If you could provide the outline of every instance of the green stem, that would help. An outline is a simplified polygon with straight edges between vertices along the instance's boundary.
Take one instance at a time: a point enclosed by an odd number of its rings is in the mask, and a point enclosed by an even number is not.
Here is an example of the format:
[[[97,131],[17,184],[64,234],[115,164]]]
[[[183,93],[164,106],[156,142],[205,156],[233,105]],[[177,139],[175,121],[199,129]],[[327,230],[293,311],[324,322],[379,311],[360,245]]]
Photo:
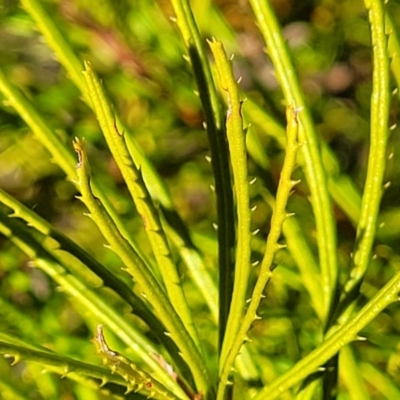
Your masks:
[[[304,237],[304,233],[295,215],[284,222],[282,230],[288,249],[293,257],[300,272],[302,283],[308,292],[312,302],[315,311],[322,322],[325,314],[323,306],[323,300],[321,288],[321,282],[320,273],[313,254],[309,245]],[[262,192],[263,198],[273,211],[276,207],[276,202],[274,197],[265,190]]]
[[[214,57],[221,87],[227,93],[228,101],[228,106],[226,122],[226,127],[235,192],[237,212],[237,243],[233,293],[224,340],[220,357],[220,366],[222,367],[238,331],[246,300],[246,294],[250,270],[251,236],[250,230],[251,216],[249,201],[249,186],[247,168],[247,153],[241,113],[241,104],[238,87],[233,75],[232,66],[226,55],[225,51],[221,42],[214,39],[209,44]]]
[[[19,223],[0,212],[0,232],[12,241],[34,261],[34,265],[42,270],[58,284],[66,293],[72,297],[81,308],[109,327],[122,341],[134,351],[137,355],[148,367],[151,371],[157,371],[163,384],[177,392],[181,391],[180,387],[174,382],[170,378],[162,367],[155,361],[151,355],[158,352],[153,344],[138,331],[131,326],[127,321],[101,298],[96,292],[85,285],[82,281],[72,274],[67,273],[66,269],[54,254],[49,250],[45,248]]]
[[[46,39],[47,43],[55,53],[59,61],[69,74],[74,84],[78,87],[82,94],[87,105],[91,107],[92,103],[87,94],[87,85],[82,74],[83,65],[81,61],[76,55],[71,46],[58,28],[49,14],[38,0],[21,0],[26,10],[36,22],[39,29]],[[161,206],[168,214],[173,215],[175,220],[179,221],[178,225],[182,223],[174,208],[171,197],[165,185],[134,139],[133,135],[127,134],[125,138],[128,149],[136,165],[140,165],[145,183],[153,199],[160,202]],[[95,192],[101,199],[108,211],[116,222],[120,230],[129,241],[134,245],[134,240],[121,221],[107,197],[103,195],[101,189],[97,183],[93,182],[93,188]],[[181,254],[181,257],[188,262],[186,264],[196,284],[200,289],[204,289],[204,282],[201,275],[197,269],[198,264],[190,262],[186,251],[185,255]],[[62,167],[67,174],[71,179],[75,179],[74,160],[70,153],[68,161],[68,171],[73,174],[72,178],[62,165]],[[187,246],[187,250],[192,254],[192,259],[201,258],[197,250],[192,246]],[[64,158],[60,158],[52,152],[55,162],[59,163]],[[43,137],[52,136],[51,132],[44,131]],[[126,130],[116,116],[118,126],[122,126],[122,130]],[[229,210],[224,205],[220,209]],[[26,113],[20,113],[23,117]],[[228,230],[228,232],[232,232],[232,229]]]
[[[87,105],[91,108],[92,104],[87,94],[87,86],[82,74],[83,67],[83,63],[76,55],[68,42],[55,24],[51,17],[42,6],[38,0],[21,0],[22,3],[26,10],[35,21],[40,31],[44,36],[48,44],[56,55],[59,61],[69,74],[73,82],[81,92]],[[141,165],[143,169],[143,174],[148,185],[151,190],[152,197],[158,200],[165,208],[172,208],[172,201],[164,185],[157,175],[152,166],[142,152],[139,146],[130,135],[128,135],[129,149],[137,165]]]
[[[86,61],[84,75],[88,90],[88,96],[91,100],[100,126],[107,142],[109,148],[118,166],[139,214],[143,220],[145,229],[165,285],[169,299],[198,348],[201,348],[196,329],[183,291],[183,287],[176,267],[173,261],[169,245],[157,211],[142,177],[140,166],[136,166],[129,153],[126,146],[124,136],[118,132],[115,118],[102,86],[90,65]]]
[[[305,239],[305,235],[301,227],[295,218],[290,218],[285,223],[283,227],[283,232],[288,248],[294,259],[300,271],[302,277],[302,281],[311,298],[316,313],[322,322],[324,320],[326,311],[324,305],[320,272],[314,256],[309,245]],[[247,98],[245,104],[241,111],[248,121],[251,121],[252,126],[257,125],[265,135],[274,137],[283,149],[286,145],[286,136],[284,127],[279,124],[276,120],[269,115],[251,99]],[[330,188],[336,195],[333,199],[340,198],[342,200],[339,205],[345,210],[354,215],[354,207],[349,203],[354,200],[354,196],[348,196],[349,190],[355,190],[347,176],[341,176],[340,179],[335,176],[337,172],[337,162],[331,152],[323,152],[324,156],[324,164],[332,175],[329,175]],[[265,169],[265,166],[259,163],[260,160],[256,152],[261,151],[263,155],[263,160],[266,156],[264,150],[257,141],[255,135],[251,135],[252,131],[248,131],[246,135],[247,150],[252,159]],[[275,207],[275,198],[265,190],[261,193],[265,200],[273,210]],[[356,192],[356,198],[359,199],[359,194]],[[323,142],[323,150],[327,148]],[[300,159],[297,163],[301,163]]]
[[[112,289],[125,301],[133,308],[135,314],[144,320],[162,343],[171,351],[171,355],[178,352],[170,339],[165,336],[163,326],[144,304],[142,299],[139,298],[134,294],[129,286],[106,268],[79,246],[70,239],[53,227],[46,221],[5,192],[0,187],[0,202],[13,210],[13,214],[9,217],[17,217],[23,219],[27,224],[40,232],[47,237],[51,237],[59,243],[61,249],[68,252],[103,280],[104,285]],[[80,264],[80,274],[84,275]]]
[[[355,226],[359,219],[361,199],[360,193],[348,175],[340,173],[340,165],[335,155],[325,142],[320,142],[321,150],[322,162],[326,171],[328,180],[328,189],[334,201],[348,217]],[[260,132],[266,136],[275,138],[281,148],[284,148],[286,143],[285,128],[279,123],[253,100],[249,97],[246,102],[246,106],[243,110],[244,116],[254,125],[258,126]],[[299,156],[298,163],[305,166],[304,160]],[[250,156],[252,154],[249,149]]]
[[[104,337],[102,325],[98,325],[94,342],[96,346],[98,354],[103,357],[103,364],[110,366],[112,373],[122,376],[127,382],[128,389],[133,389],[145,391],[148,395],[150,397],[160,400],[180,400],[176,396],[156,380],[148,373],[133,363],[128,359],[119,353],[109,348]]]
[[[13,364],[17,364],[21,360],[33,362],[41,364],[44,368],[49,367],[56,368],[62,376],[70,373],[81,374],[95,378],[101,381],[103,380],[125,386],[126,382],[123,378],[118,375],[114,375],[109,369],[86,363],[69,358],[65,356],[58,355],[47,351],[40,350],[25,346],[9,343],[2,340],[0,342],[0,354],[7,354],[15,358]]]
[[[298,119],[297,121],[298,110],[288,106],[287,113],[287,148],[276,197],[276,206],[273,213],[270,232],[268,236],[263,260],[261,264],[260,272],[246,313],[241,323],[240,328],[237,334],[220,373],[220,379],[217,398],[219,400],[223,400],[226,387],[234,362],[242,344],[247,338],[247,333],[255,319],[259,319],[256,313],[262,298],[264,289],[272,274],[272,266],[275,254],[283,246],[278,243],[281,233],[283,223],[288,216],[285,211],[288,198],[292,189],[297,182],[290,179],[295,165],[296,155],[300,145],[297,140],[298,138]]]
[[[221,347],[224,335],[232,296],[235,235],[233,195],[228,151],[222,113],[207,57],[202,40],[188,1],[184,0],[171,0],[176,16],[176,22],[185,43],[192,66],[204,112],[209,143],[210,147],[212,168],[215,181],[215,188],[218,218],[219,270],[219,347]]]
[[[372,93],[371,98],[371,134],[367,173],[364,191],[362,199],[360,218],[357,227],[356,243],[354,252],[353,265],[349,281],[345,284],[344,294],[357,290],[366,272],[370,262],[372,246],[375,238],[381,198],[383,194],[384,186],[383,181],[387,158],[386,154],[388,135],[388,126],[390,95],[389,80],[389,60],[387,52],[387,38],[385,32],[385,18],[383,6],[380,0],[367,0],[364,5],[369,9],[369,15],[372,39],[373,59]]]
[[[311,194],[311,201],[315,216],[321,273],[323,288],[325,316],[327,316],[331,305],[331,301],[336,287],[337,273],[337,253],[335,229],[331,204],[328,193],[326,177],[322,163],[316,131],[298,81],[294,67],[290,59],[290,54],[269,0],[250,0],[253,11],[257,19],[259,28],[268,46],[268,53],[271,58],[287,104],[292,104],[303,111],[299,114],[299,130],[300,140],[305,143],[302,147],[305,163],[305,171]]]
[[[50,128],[27,99],[12,85],[8,81],[0,70],[0,90],[4,95],[8,104],[14,108],[29,127],[30,127],[37,138],[50,153],[54,162],[64,171],[70,181],[74,183],[76,180],[75,159],[72,153],[54,132]],[[126,229],[114,207],[98,182],[94,181],[93,188],[95,192],[101,199],[108,211],[116,222],[119,228],[133,245],[134,241],[131,234]]]
[[[252,400],[270,400],[278,398],[282,393],[298,384],[308,376],[313,373],[317,372],[319,367],[321,366],[331,358],[345,345],[357,339],[357,334],[383,310],[391,303],[398,301],[398,294],[400,290],[400,273],[397,273],[360,311],[348,322],[336,331],[318,347],[297,363],[294,367],[274,381],[268,386],[263,388]]]
[[[78,155],[79,162],[77,167],[78,179],[78,183],[82,196],[82,200],[90,211],[90,216],[99,228],[104,237],[108,242],[111,249],[119,256],[125,267],[127,272],[132,275],[140,287],[142,294],[146,299],[154,308],[155,313],[164,325],[168,333],[180,349],[182,353],[182,357],[187,363],[193,374],[198,389],[206,394],[210,383],[207,369],[201,354],[180,319],[163,289],[139,256],[119,232],[113,221],[107,213],[99,200],[94,197],[91,191],[90,184],[89,166],[83,142],[76,139],[74,143],[74,147]]]

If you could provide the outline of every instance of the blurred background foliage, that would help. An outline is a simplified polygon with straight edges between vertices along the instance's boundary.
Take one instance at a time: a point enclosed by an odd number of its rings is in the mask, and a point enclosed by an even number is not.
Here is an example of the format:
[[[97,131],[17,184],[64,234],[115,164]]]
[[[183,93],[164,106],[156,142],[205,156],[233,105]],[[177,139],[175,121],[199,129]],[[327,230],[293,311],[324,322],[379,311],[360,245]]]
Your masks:
[[[210,166],[205,157],[209,154],[202,113],[191,70],[183,55],[185,51],[177,29],[169,19],[173,12],[169,1],[127,0],[93,2],[88,0],[42,0],[43,4],[82,60],[89,60],[102,78],[111,99],[126,125],[169,188],[178,212],[191,229],[196,244],[202,251],[211,270],[216,271],[215,199],[210,188],[213,182]],[[273,0],[274,5],[290,47],[300,80],[320,135],[337,157],[341,173],[348,175],[361,192],[364,182],[369,142],[369,116],[372,70],[369,26],[363,2],[359,0]],[[127,195],[123,180],[107,148],[95,118],[41,36],[31,18],[16,0],[3,0],[0,6],[0,66],[12,82],[19,87],[72,151],[71,142],[75,136],[86,138],[93,171],[108,188],[113,203],[139,242],[143,244],[141,223]],[[84,206],[75,199],[75,189],[17,114],[5,102],[0,109],[0,186],[72,238],[110,268],[119,268],[117,257],[102,246],[103,240],[91,220],[83,216]],[[97,363],[84,318],[41,271],[29,267],[29,260],[9,242],[0,236],[0,322],[2,331],[16,332],[62,353]],[[262,374],[267,382],[285,370],[318,344],[320,327],[296,268],[288,252],[278,253],[278,268],[261,311],[263,318],[251,331],[255,339],[252,351],[258,354]],[[214,36],[223,41],[228,53],[234,53],[235,74],[242,77],[241,87],[246,96],[275,118],[278,123],[285,124],[282,95],[247,1],[223,0],[192,0],[192,7],[202,35],[206,38]],[[400,310],[392,305],[362,333],[369,340],[352,346],[363,376],[367,382],[370,399],[392,398],[400,383]],[[400,213],[400,186],[399,131],[396,127],[390,137],[388,153],[395,153],[388,163],[387,178],[392,184],[384,194],[380,219],[387,224],[380,230],[375,249],[376,257],[370,267],[362,292],[367,300],[393,275],[393,267],[399,267]],[[262,145],[265,163],[249,158],[250,175],[261,178],[252,190],[252,205],[258,204],[252,223],[262,231],[253,244],[253,259],[260,259],[271,213],[262,196],[264,186],[275,192],[283,155],[281,147],[256,122],[251,127]],[[97,394],[77,383],[40,374],[39,366],[21,364],[10,370],[7,361],[0,358],[0,376],[10,376],[9,382],[23,380],[22,398],[37,399],[99,398]],[[338,235],[338,250],[342,280],[346,278],[355,235],[354,225],[339,207],[335,207]],[[308,241],[315,245],[315,233],[305,180],[289,202],[289,210],[295,211]],[[187,291],[204,339],[210,341],[210,354],[216,337],[207,333],[211,328],[202,304],[197,304],[188,281]],[[400,27],[400,3],[392,0],[386,5],[396,25]],[[343,381],[339,399],[352,399],[349,383]],[[398,93],[392,97],[392,124],[398,119]],[[1,398],[14,398],[3,385]],[[129,310],[120,309],[130,318]]]

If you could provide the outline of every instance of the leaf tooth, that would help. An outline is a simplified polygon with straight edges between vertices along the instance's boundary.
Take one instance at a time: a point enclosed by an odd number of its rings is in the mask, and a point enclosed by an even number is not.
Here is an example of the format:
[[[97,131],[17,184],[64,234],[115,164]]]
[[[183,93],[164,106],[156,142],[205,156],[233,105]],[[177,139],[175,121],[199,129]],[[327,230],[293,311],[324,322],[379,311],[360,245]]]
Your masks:
[[[257,182],[257,177],[254,178],[249,181],[250,186],[251,185],[255,184],[256,180]]]
[[[127,390],[123,393],[126,395],[133,391],[134,391],[134,385],[130,382],[128,382],[126,389]]]
[[[357,335],[355,339],[357,341],[367,341],[368,339],[366,337]]]
[[[256,229],[252,232],[250,233],[254,236],[256,236],[260,231],[260,229],[258,228]]]
[[[3,357],[6,358],[14,358],[12,362],[11,361],[11,366],[13,366],[17,364],[20,360],[20,357],[18,355],[8,354],[4,354]]]
[[[21,359],[19,355],[15,355],[14,358],[15,359],[11,362],[11,366],[13,366],[17,364]]]
[[[304,107],[302,106],[298,107],[295,107],[294,110],[294,116],[296,120],[297,123],[297,118],[299,113],[303,110]]]
[[[260,260],[257,260],[251,263],[252,268],[253,267],[256,267],[258,264],[259,266]]]
[[[293,187],[300,183],[301,181],[301,179],[297,179],[299,180],[290,180],[290,185]]]
[[[67,364],[64,368],[63,372],[60,377],[63,379],[64,378],[68,375],[68,373],[72,372],[71,371],[68,365]]]
[[[117,367],[118,368],[116,364],[114,364],[110,366],[111,371],[113,374],[117,371]],[[120,373],[120,374],[127,382],[128,378],[128,375],[123,373]]]
[[[308,143],[307,140],[303,139],[303,140],[297,142],[297,144],[299,147],[299,148],[306,145]]]
[[[101,380],[101,382],[99,386],[101,388],[106,385],[109,381],[107,378],[103,377]]]
[[[250,208],[250,210],[251,212],[255,212],[258,207],[259,206],[255,205],[254,206]]]

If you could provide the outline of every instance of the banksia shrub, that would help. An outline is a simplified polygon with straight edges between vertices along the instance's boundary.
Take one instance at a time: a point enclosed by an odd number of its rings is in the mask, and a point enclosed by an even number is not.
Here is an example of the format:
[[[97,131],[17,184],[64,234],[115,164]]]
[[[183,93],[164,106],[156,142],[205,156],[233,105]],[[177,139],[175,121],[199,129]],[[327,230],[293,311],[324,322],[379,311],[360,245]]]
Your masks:
[[[0,82],[1,109],[0,174],[0,354],[1,399],[100,399],[104,398],[205,400],[254,399],[357,399],[398,398],[398,298],[400,290],[398,243],[399,238],[397,106],[400,75],[398,25],[399,5],[376,0],[309,4],[273,2],[265,0],[207,2],[180,0],[154,3],[146,1],[23,0],[5,3],[1,9]]]

